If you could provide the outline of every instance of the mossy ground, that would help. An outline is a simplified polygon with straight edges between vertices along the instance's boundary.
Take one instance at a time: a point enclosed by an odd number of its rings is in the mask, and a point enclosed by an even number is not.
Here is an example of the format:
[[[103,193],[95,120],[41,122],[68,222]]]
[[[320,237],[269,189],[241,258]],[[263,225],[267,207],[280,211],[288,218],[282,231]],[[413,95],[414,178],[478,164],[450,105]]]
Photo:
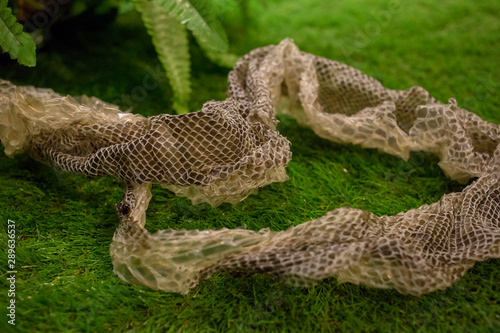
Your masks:
[[[419,298],[350,284],[340,284],[333,278],[320,282],[315,288],[305,289],[290,287],[273,278],[260,275],[240,279],[225,275],[217,275],[202,283],[185,296],[157,291],[126,284],[113,274],[109,253],[109,245],[118,222],[114,209],[122,194],[120,182],[107,178],[94,179],[57,172],[22,155],[11,160],[0,152],[0,239],[5,250],[7,218],[16,222],[18,238],[16,252],[17,282],[16,327],[8,326],[5,314],[7,284],[3,269],[0,282],[0,330],[31,332],[183,331],[361,331],[365,332],[424,331],[451,331],[490,332],[500,329],[500,263],[497,259],[479,263],[452,287]],[[228,32],[233,52],[242,55],[254,48],[278,42],[290,36],[302,50],[347,63],[380,80],[387,87],[400,90],[419,84],[442,102],[454,96],[459,104],[495,123],[500,123],[500,4],[496,1],[322,1],[305,0],[301,1],[249,1],[249,18],[244,27],[237,9],[222,16]],[[288,166],[289,182],[269,185],[237,206],[225,204],[213,210],[207,205],[192,206],[189,201],[157,187],[148,212],[148,230],[153,231],[166,228],[234,228],[245,224],[250,229],[270,228],[280,230],[321,216],[328,211],[343,206],[366,209],[380,215],[393,214],[436,201],[445,193],[462,190],[463,186],[446,178],[432,155],[414,152],[409,162],[359,146],[334,144],[319,138],[290,118],[280,117],[279,129],[292,143],[293,159]],[[38,53],[38,65],[35,69],[23,68],[9,61],[0,65],[0,77],[16,83],[50,87],[61,93],[94,95],[146,115],[171,112],[171,91],[166,80],[139,101],[126,101],[147,74],[159,64],[149,38],[135,15],[125,15],[103,31],[69,30]],[[195,43],[191,43],[193,86],[192,110],[198,110],[206,100],[225,98],[227,69],[211,64]]]

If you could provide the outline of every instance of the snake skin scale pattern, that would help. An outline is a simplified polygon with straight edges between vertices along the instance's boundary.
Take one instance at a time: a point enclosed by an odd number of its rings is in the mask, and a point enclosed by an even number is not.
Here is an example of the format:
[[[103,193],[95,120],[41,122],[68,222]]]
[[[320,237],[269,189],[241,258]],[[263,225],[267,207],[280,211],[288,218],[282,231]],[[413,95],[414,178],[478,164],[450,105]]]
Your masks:
[[[160,115],[147,118],[127,112],[96,98],[62,96],[49,89],[16,86],[0,79],[0,139],[8,156],[27,152],[34,159],[64,171],[93,176],[108,175],[126,182],[123,201],[116,206],[120,222],[109,248],[115,273],[125,281],[169,292],[185,293],[216,272],[244,275],[262,273],[273,275],[295,285],[308,286],[333,275],[341,282],[350,282],[380,288],[393,288],[402,293],[420,295],[450,286],[478,261],[500,257],[500,125],[493,124],[458,106],[454,99],[442,104],[420,86],[401,91],[384,88],[378,81],[347,65],[300,51],[288,38],[278,45],[259,48],[242,57],[229,74],[228,98],[224,101],[208,101],[200,111],[182,115]],[[427,151],[440,158],[439,165],[447,176],[462,183],[476,179],[461,192],[446,194],[438,202],[392,216],[377,216],[367,211],[351,208],[337,208],[320,218],[281,231],[234,229],[206,230],[161,230],[151,235],[145,228],[151,185],[158,184],[197,203],[206,202],[213,206],[226,202],[236,204],[269,183],[288,180],[285,169],[292,157],[289,141],[276,130],[276,112],[290,114],[321,137],[339,143],[353,143],[407,159],[412,151]]]

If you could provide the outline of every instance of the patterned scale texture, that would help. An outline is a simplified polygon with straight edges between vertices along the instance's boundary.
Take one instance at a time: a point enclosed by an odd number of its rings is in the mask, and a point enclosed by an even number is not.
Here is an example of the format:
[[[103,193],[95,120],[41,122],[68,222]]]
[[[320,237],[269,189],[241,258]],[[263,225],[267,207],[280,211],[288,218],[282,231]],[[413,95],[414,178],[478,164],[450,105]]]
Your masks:
[[[490,123],[459,107],[454,99],[442,104],[421,87],[412,87],[403,91],[387,89],[378,81],[347,65],[300,51],[288,38],[278,45],[259,48],[242,57],[229,74],[228,99],[206,102],[200,111],[184,115],[160,115],[147,118],[127,112],[96,98],[62,96],[49,89],[16,86],[0,79],[0,138],[8,156],[25,152],[38,161],[69,172],[98,176],[107,175],[125,181],[124,199],[116,206],[120,222],[110,248],[115,273],[125,281],[170,292],[185,293],[216,272],[244,275],[263,273],[279,277],[294,285],[307,286],[333,275],[341,282],[359,283],[379,288],[393,288],[402,293],[420,295],[448,287],[460,278],[477,261],[500,257],[500,126]],[[223,202],[235,204],[269,183],[287,180],[285,169],[291,159],[290,142],[276,131],[276,112],[292,115],[301,124],[309,127],[319,136],[335,142],[357,144],[407,159],[412,151],[425,151],[435,154],[440,160],[439,165],[450,178],[463,183],[476,179],[460,193],[445,194],[438,202],[392,216],[377,216],[369,212],[351,208],[339,208],[318,219],[306,222],[283,231],[232,229],[208,230],[161,230],[152,235],[145,229],[147,208],[151,197],[151,184],[158,184],[196,203],[206,202],[215,207]]]

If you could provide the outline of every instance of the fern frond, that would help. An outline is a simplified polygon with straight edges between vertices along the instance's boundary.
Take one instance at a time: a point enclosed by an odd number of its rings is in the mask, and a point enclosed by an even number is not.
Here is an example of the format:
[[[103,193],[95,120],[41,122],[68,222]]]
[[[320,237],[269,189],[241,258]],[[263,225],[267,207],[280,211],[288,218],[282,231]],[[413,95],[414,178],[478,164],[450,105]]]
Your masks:
[[[159,57],[159,59],[165,69],[172,88],[174,93],[174,109],[179,113],[188,113],[187,103],[191,92],[190,79],[190,58],[187,31],[177,18],[162,10],[153,2],[145,0],[140,0],[135,2],[136,9],[141,13],[143,21],[152,40]]]
[[[8,52],[12,59],[16,59],[20,64],[32,67],[36,65],[36,47],[34,41],[27,33],[24,33],[22,25],[17,22],[16,18],[12,13],[11,9],[7,7],[7,0],[0,0],[0,47],[4,52]]]
[[[205,53],[210,60],[220,66],[230,68],[234,67],[234,66],[239,59],[241,57],[231,53],[214,51],[210,49],[207,49],[203,48]]]
[[[176,17],[191,31],[198,42],[203,48],[221,52],[226,52],[228,49],[228,42],[227,37],[221,24],[217,18],[213,13],[206,0],[156,0],[154,2],[173,17]]]

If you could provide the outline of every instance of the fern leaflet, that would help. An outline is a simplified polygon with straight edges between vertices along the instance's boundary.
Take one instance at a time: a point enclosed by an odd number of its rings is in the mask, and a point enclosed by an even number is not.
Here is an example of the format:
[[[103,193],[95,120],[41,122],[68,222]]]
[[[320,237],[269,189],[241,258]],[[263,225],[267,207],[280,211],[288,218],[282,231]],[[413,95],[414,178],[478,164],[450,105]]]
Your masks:
[[[152,40],[159,57],[159,59],[165,69],[174,93],[174,109],[179,113],[188,113],[187,102],[191,93],[190,80],[190,58],[187,32],[184,26],[174,17],[162,10],[153,2],[145,0],[135,2],[136,9],[142,14],[142,19]]]
[[[214,51],[225,52],[228,50],[228,40],[223,28],[219,21],[207,4],[205,0],[156,0],[155,3],[162,8],[173,17],[176,17],[191,31],[198,42],[204,49],[209,49]]]
[[[7,7],[7,0],[0,0],[0,47],[4,52],[8,52],[12,59],[16,59],[20,64],[32,67],[36,65],[36,47],[32,38],[26,33],[24,33],[22,25],[17,22],[16,18],[12,13],[11,9]]]

